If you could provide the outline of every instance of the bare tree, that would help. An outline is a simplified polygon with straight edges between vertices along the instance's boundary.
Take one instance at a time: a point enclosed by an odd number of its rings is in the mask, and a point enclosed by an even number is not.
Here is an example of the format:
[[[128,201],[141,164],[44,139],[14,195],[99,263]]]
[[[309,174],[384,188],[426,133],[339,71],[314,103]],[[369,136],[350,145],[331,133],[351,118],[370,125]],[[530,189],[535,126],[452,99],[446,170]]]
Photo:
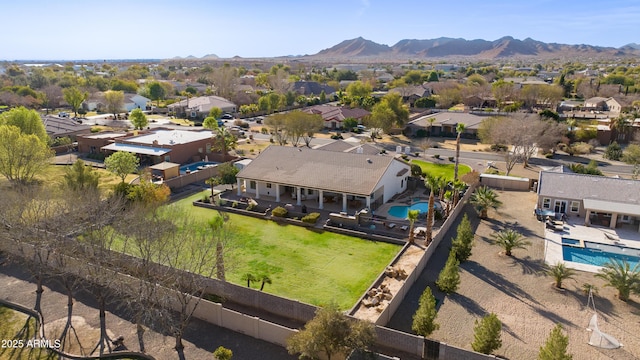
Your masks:
[[[219,96],[229,99],[234,95],[236,85],[240,82],[237,73],[237,69],[233,68],[228,64],[226,64],[221,67],[214,70],[209,77],[210,81],[215,89],[215,93]]]

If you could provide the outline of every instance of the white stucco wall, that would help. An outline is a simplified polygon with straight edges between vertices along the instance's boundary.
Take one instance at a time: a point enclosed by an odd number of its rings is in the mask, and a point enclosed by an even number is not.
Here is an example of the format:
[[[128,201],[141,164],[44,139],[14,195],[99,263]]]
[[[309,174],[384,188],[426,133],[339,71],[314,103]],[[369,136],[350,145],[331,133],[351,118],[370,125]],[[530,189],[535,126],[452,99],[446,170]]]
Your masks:
[[[376,190],[383,186],[384,186],[384,191],[383,200],[385,203],[395,195],[404,191],[407,187],[407,180],[410,175],[410,166],[398,160],[394,160],[385,172],[376,189]],[[400,176],[396,174],[403,169],[407,169],[407,172]]]

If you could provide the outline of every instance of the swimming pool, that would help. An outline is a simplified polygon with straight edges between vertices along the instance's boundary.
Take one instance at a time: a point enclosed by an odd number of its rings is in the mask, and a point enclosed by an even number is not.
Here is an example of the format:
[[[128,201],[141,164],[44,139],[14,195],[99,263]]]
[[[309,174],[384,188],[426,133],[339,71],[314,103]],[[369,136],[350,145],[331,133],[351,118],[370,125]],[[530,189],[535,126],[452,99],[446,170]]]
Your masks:
[[[640,262],[640,250],[621,246],[596,243],[584,241],[584,247],[579,247],[579,240],[562,238],[563,247],[563,260],[568,261],[597,266],[602,266],[607,263],[612,259],[621,261],[624,260],[628,262],[632,268]]]
[[[217,162],[213,162],[199,161],[201,162],[197,162],[181,166],[180,167],[180,174],[184,174],[188,172],[186,171],[192,172],[203,169],[204,167],[208,167],[219,164]]]
[[[428,210],[428,202],[419,202],[415,203],[410,206],[392,206],[388,211],[388,215],[398,218],[406,218],[409,210],[418,210],[422,213],[426,213]],[[437,201],[434,205],[434,209],[439,209],[441,206]]]

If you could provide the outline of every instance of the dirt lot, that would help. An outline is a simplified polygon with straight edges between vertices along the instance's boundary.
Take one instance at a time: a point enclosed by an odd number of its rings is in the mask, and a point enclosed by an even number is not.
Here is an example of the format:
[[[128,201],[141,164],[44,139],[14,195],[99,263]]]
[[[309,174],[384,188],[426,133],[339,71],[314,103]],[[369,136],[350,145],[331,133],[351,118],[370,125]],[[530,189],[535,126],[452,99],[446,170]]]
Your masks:
[[[442,294],[435,294],[441,301],[437,321],[441,324],[440,329],[432,334],[432,338],[454,345],[469,349],[473,338],[474,320],[490,312],[495,312],[503,323],[502,341],[503,345],[495,354],[511,359],[536,359],[539,349],[556,323],[561,323],[569,335],[569,350],[576,359],[637,359],[640,354],[640,306],[637,295],[626,304],[615,298],[615,290],[604,286],[604,282],[589,273],[579,272],[574,281],[566,281],[564,291],[555,290],[552,286],[552,279],[542,275],[544,250],[544,228],[532,215],[535,199],[535,193],[511,192],[499,192],[499,198],[504,204],[498,213],[490,212],[489,219],[480,221],[475,216],[471,217],[472,225],[476,230],[476,243],[469,261],[461,265],[461,285],[457,294],[446,297]],[[593,312],[586,307],[587,297],[581,289],[583,283],[595,284],[600,290],[594,301],[600,317],[599,327],[602,331],[616,337],[625,347],[608,351],[587,345],[589,334],[585,329]],[[505,225],[514,227],[531,241],[532,245],[527,250],[514,250],[514,257],[507,257],[500,253],[501,249],[492,244],[491,234],[502,229]]]

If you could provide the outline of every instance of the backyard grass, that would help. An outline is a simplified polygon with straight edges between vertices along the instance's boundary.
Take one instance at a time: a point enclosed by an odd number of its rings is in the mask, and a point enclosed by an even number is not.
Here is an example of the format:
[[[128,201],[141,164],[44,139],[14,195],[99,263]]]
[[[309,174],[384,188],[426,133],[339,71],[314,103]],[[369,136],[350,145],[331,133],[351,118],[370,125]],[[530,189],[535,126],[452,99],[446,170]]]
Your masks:
[[[229,213],[231,223],[235,231],[233,256],[227,270],[227,280],[233,283],[246,286],[246,282],[241,277],[248,272],[257,275],[263,273],[268,274],[273,284],[265,284],[264,292],[316,305],[322,305],[334,300],[342,310],[351,308],[400,249],[400,246],[381,242],[375,242],[328,232],[317,232],[293,225],[280,225],[274,222]],[[208,190],[181,200],[171,205],[187,210],[193,218],[204,225],[208,219],[218,215],[216,211],[192,206],[192,202],[201,198]],[[251,286],[259,288],[260,282]]]
[[[443,176],[449,180],[453,180],[454,174],[454,164],[443,164],[433,163],[425,161],[419,160],[412,160],[411,163],[418,165],[421,167],[423,173],[425,172],[433,176]],[[471,171],[471,168],[468,166],[463,164],[459,164],[459,177]]]
[[[45,359],[48,354],[48,350],[27,345],[28,341],[36,337],[36,323],[35,319],[6,307],[0,306],[0,338],[3,342],[0,348],[0,359],[14,360],[31,359]],[[14,340],[17,342],[11,342],[8,340]]]

